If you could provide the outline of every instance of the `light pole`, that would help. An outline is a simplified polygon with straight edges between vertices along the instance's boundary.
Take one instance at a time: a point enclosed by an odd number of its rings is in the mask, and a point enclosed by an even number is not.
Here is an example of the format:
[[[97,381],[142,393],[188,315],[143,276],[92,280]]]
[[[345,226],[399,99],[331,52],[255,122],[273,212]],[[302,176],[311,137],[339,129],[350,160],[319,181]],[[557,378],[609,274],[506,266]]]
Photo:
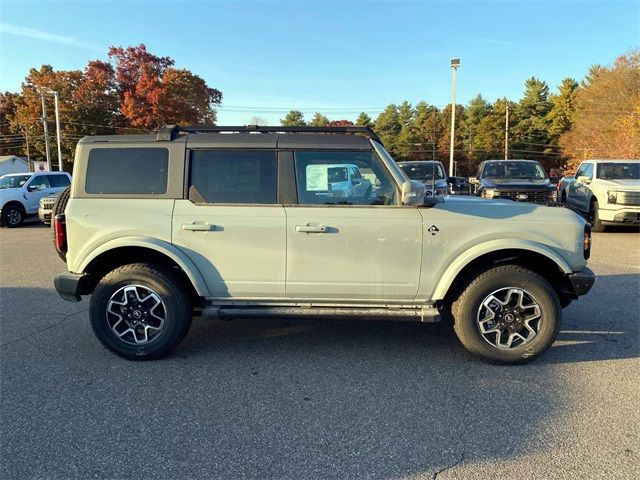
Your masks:
[[[56,123],[57,152],[58,154],[58,170],[62,172],[62,164],[61,141],[60,119],[59,114],[59,96],[58,92],[46,87],[42,87],[42,91],[53,95],[54,97]],[[44,96],[43,101],[44,103]]]
[[[456,100],[456,77],[457,69],[460,65],[460,58],[452,58],[450,62],[452,70],[452,102],[451,125],[450,153],[449,172],[449,176],[453,176],[454,170],[454,151],[455,129]]]

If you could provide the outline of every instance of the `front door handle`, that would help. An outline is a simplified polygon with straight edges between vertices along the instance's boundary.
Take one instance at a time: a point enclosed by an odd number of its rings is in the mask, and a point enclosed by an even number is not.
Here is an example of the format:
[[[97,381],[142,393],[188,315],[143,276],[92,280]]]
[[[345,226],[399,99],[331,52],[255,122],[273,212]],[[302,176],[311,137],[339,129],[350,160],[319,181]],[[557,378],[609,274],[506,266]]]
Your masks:
[[[296,225],[296,232],[307,233],[326,233],[328,230],[328,228],[324,226],[320,225]]]
[[[206,223],[202,224],[193,223],[191,224],[182,224],[182,227],[181,225],[182,230],[197,231],[213,231],[217,228],[216,227],[215,225]]]

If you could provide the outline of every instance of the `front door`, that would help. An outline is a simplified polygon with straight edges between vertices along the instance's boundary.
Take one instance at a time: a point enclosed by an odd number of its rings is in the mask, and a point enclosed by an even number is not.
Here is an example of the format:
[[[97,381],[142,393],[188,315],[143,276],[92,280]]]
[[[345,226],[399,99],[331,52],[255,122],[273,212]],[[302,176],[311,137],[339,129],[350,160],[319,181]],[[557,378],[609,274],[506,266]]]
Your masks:
[[[286,207],[287,225],[287,271],[286,294],[289,298],[309,299],[329,303],[334,302],[365,301],[411,303],[415,298],[418,288],[422,249],[422,220],[417,208],[398,206],[398,189],[389,173],[372,151],[299,151],[294,154],[298,204]],[[366,189],[352,190],[348,197],[344,190],[332,190],[330,178],[333,165],[356,167],[363,177],[357,181],[366,183]]]
[[[198,267],[214,297],[223,299],[229,297],[259,299],[282,298],[285,290],[286,224],[284,206],[276,204],[277,192],[276,152],[272,150],[221,150],[192,150],[190,161],[187,199],[176,201],[173,216],[173,243],[184,251]]]

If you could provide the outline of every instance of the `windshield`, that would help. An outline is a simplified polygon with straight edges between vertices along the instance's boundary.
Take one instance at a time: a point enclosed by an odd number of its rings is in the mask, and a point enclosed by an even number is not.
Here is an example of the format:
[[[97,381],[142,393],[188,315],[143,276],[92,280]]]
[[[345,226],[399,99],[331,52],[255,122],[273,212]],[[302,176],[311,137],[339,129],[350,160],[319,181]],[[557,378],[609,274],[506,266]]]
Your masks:
[[[411,180],[440,180],[445,178],[445,173],[440,163],[428,162],[422,162],[419,164],[403,164],[399,166]]]
[[[632,179],[636,180],[640,179],[640,163],[634,163],[613,162],[609,163],[603,163],[598,165],[598,178],[603,179]]]
[[[486,178],[509,179],[546,179],[547,175],[543,168],[536,162],[511,162],[503,161],[501,162],[490,162],[485,165],[483,177]]]
[[[19,188],[23,186],[28,180],[32,176],[29,174],[24,175],[7,175],[0,177],[0,189]]]

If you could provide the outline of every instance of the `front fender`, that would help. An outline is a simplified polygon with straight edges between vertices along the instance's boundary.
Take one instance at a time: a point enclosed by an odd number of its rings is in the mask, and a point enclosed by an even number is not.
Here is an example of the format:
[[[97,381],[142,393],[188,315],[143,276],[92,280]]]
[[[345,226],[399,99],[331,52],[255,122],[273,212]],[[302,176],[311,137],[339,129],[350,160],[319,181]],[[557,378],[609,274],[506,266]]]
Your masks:
[[[545,256],[556,263],[564,273],[569,274],[573,272],[571,266],[559,254],[549,247],[537,242],[523,239],[497,239],[481,243],[471,248],[454,258],[440,278],[432,297],[433,300],[442,300],[445,296],[453,283],[457,275],[462,271],[464,267],[483,255],[502,250],[524,250],[534,252]]]
[[[172,259],[183,270],[190,280],[196,291],[199,295],[204,297],[209,296],[209,290],[200,271],[184,252],[168,242],[154,238],[141,236],[129,236],[108,241],[93,249],[91,253],[85,257],[77,270],[79,272],[84,272],[87,267],[91,262],[102,254],[117,248],[128,247],[138,247],[150,249],[163,254]]]

